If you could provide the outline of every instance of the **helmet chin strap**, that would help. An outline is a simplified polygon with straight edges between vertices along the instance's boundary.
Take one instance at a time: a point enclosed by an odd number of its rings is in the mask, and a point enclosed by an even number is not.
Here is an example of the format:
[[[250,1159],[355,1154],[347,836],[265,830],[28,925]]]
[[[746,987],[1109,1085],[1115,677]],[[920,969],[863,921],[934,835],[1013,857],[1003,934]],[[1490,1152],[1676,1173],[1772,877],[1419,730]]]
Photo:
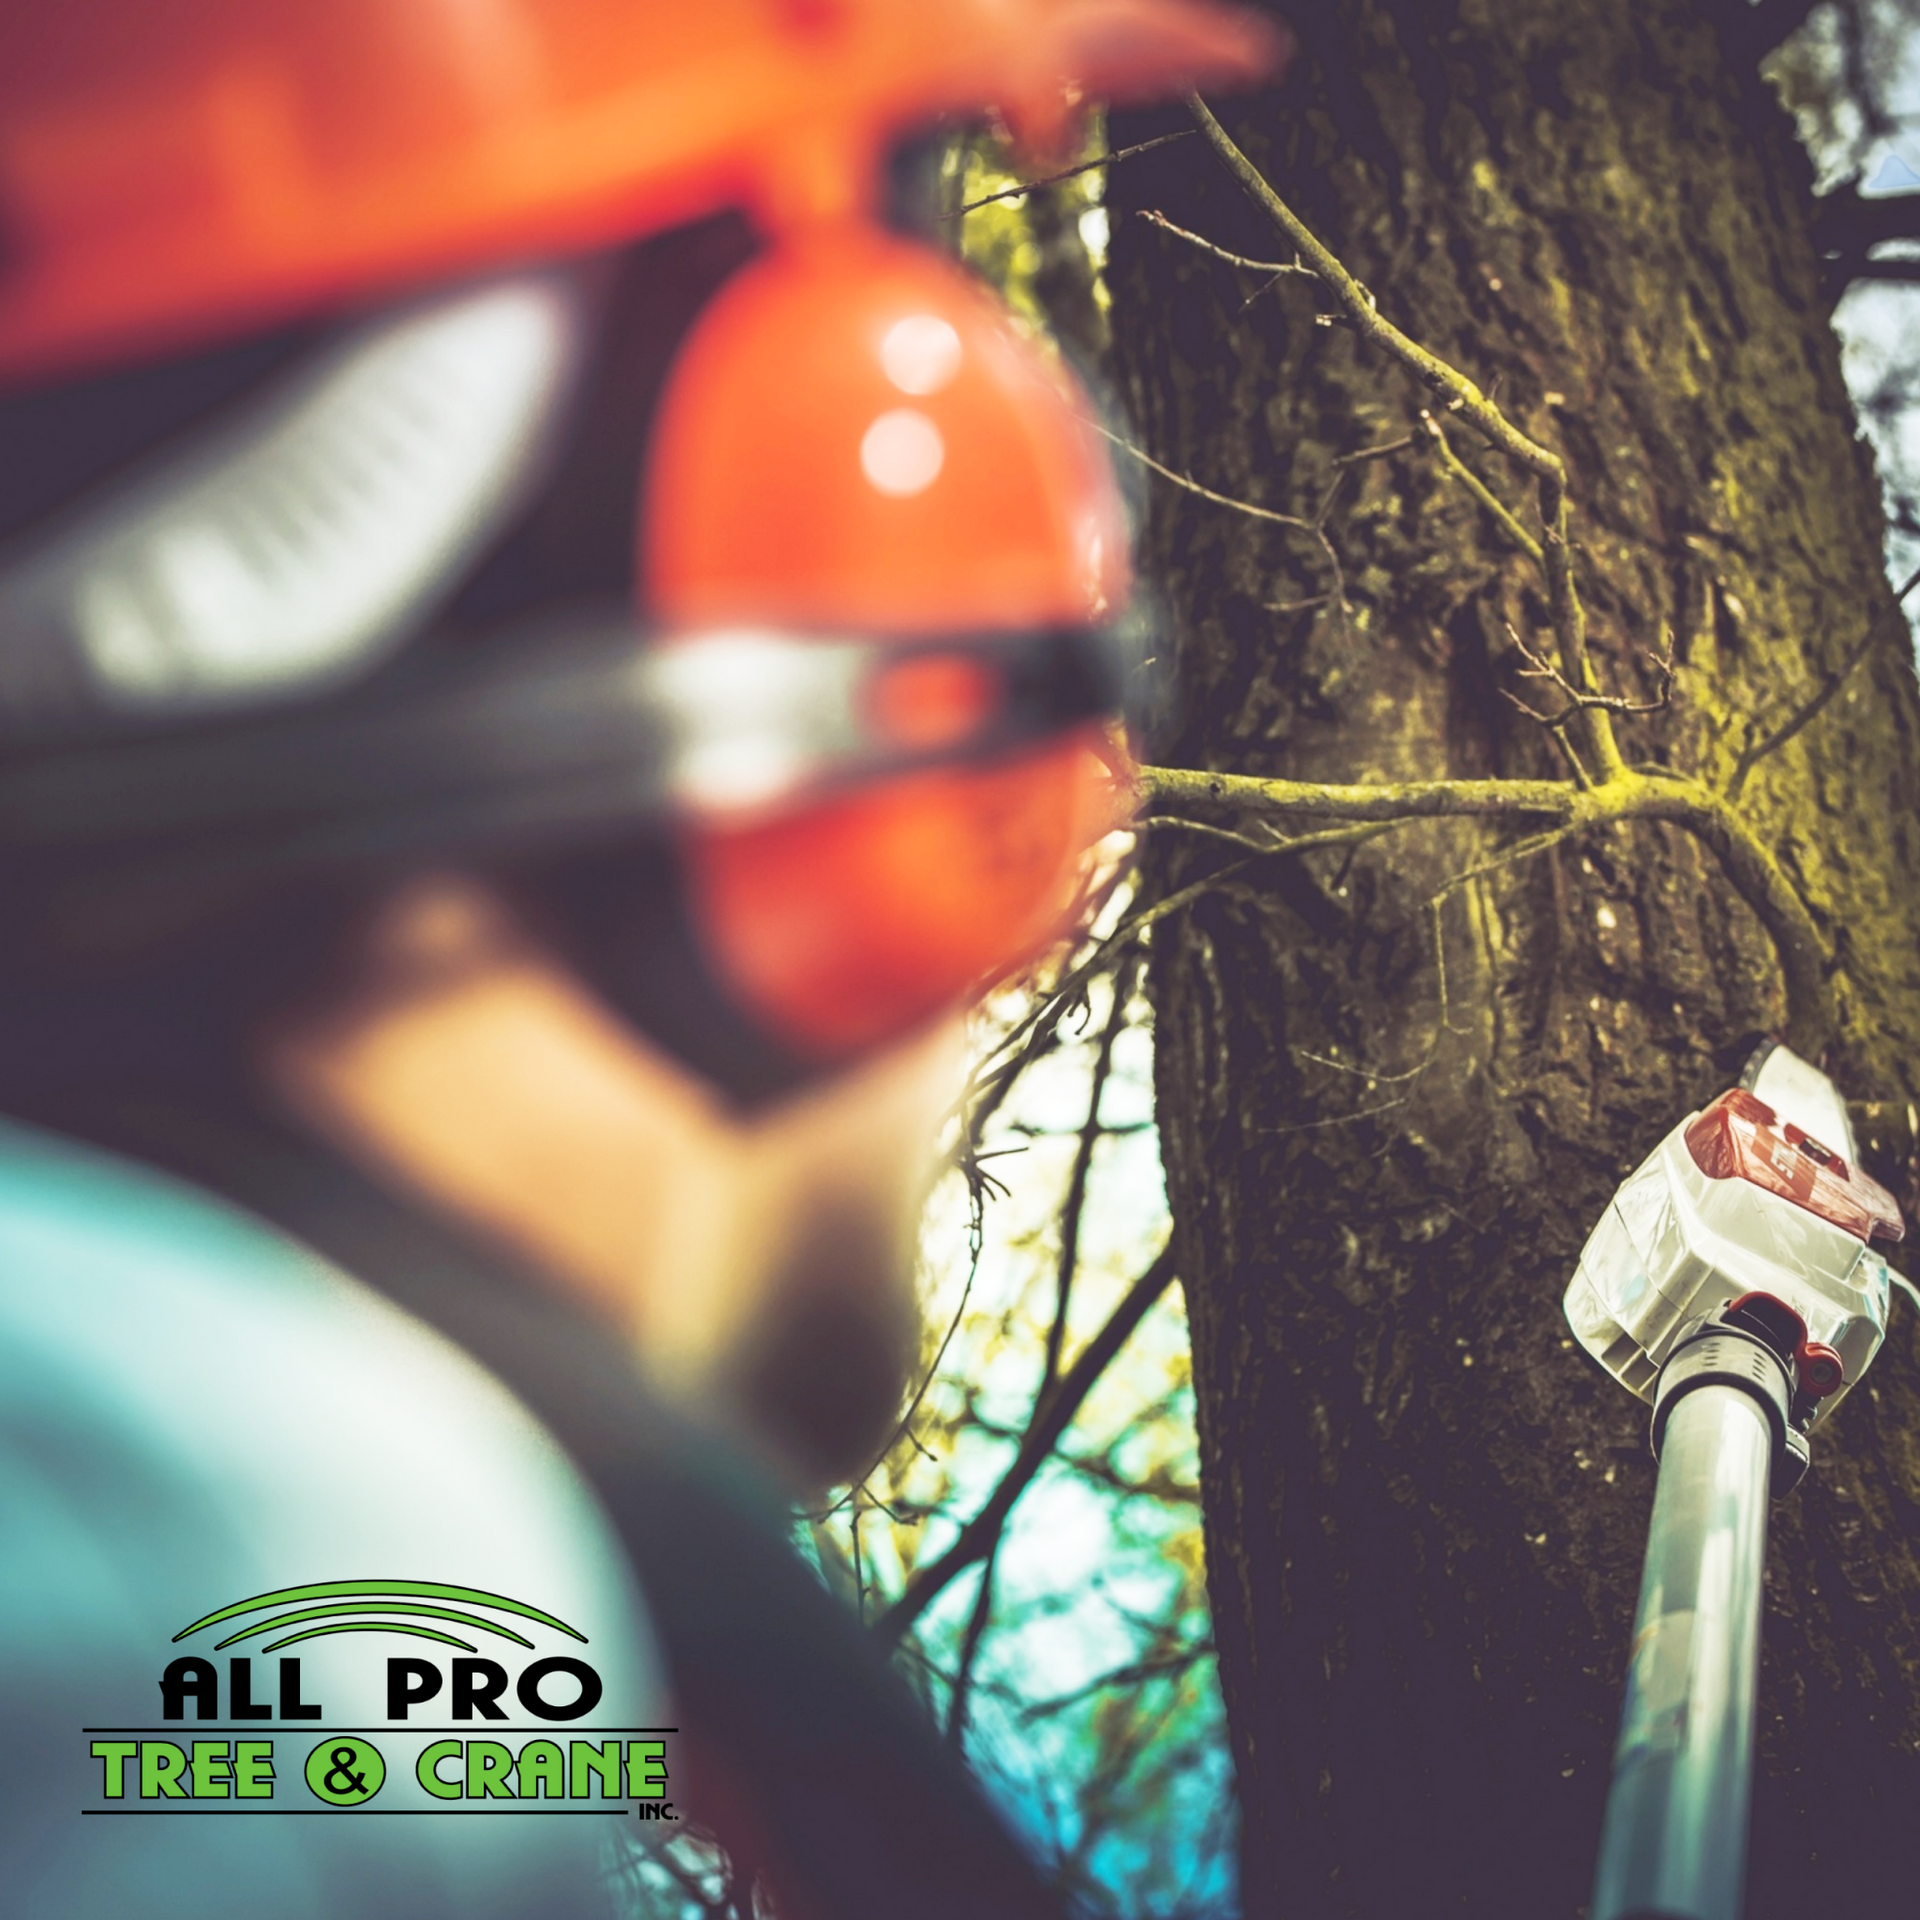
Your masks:
[[[557,271],[498,278],[381,318],[111,491],[95,495],[0,560],[0,733],[39,739],[106,720],[165,721],[296,695],[355,674],[413,632],[537,487],[588,350],[587,298],[573,277]]]

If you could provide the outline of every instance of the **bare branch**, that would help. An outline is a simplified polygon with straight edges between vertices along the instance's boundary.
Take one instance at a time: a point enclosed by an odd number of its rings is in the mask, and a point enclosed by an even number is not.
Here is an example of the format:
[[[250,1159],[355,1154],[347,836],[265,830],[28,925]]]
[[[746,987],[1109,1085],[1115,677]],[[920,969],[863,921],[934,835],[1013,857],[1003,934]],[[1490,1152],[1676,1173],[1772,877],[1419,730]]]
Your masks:
[[[946,1737],[956,1747],[963,1747],[969,1696],[980,1646],[992,1616],[998,1545],[997,1539],[983,1566],[979,1586],[960,1652],[949,1695]]]
[[[1832,1009],[1826,983],[1827,953],[1811,915],[1779,863],[1724,797],[1695,778],[1625,767],[1591,788],[1552,780],[1447,780],[1346,786],[1174,769],[1142,768],[1142,790],[1149,798],[1186,810],[1231,810],[1280,818],[1317,817],[1383,824],[1439,817],[1536,816],[1574,830],[1630,820],[1662,820],[1688,831],[1715,855],[1725,875],[1768,932],[1780,963],[1787,1004],[1788,1037],[1797,1050],[1819,1050],[1831,1029]]]
[[[1437,1016],[1433,1033],[1419,1060],[1410,1068],[1392,1071],[1348,1063],[1301,1048],[1293,1049],[1295,1056],[1338,1072],[1366,1080],[1370,1092],[1377,1084],[1404,1085],[1419,1079],[1435,1062],[1446,1034],[1464,1038],[1470,1030],[1453,1026],[1441,911],[1447,898],[1470,882],[1554,847],[1567,838],[1574,829],[1562,825],[1514,841],[1482,861],[1452,876],[1423,904],[1430,921],[1437,989]],[[1377,1107],[1366,1110],[1370,1114],[1390,1110]]]
[[[1017,1501],[1051,1453],[1104,1372],[1175,1276],[1171,1251],[1165,1251],[1139,1276],[1101,1330],[1087,1343],[1038,1413],[1008,1470],[988,1500],[943,1555],[915,1572],[898,1601],[874,1623],[874,1633],[886,1644],[896,1643],[955,1576],[991,1553]]]
[[[1391,441],[1334,457],[1333,465],[1337,468],[1358,464],[1385,457],[1412,448],[1416,443],[1416,437],[1410,433]]]
[[[903,1440],[909,1440],[922,1454],[927,1451],[912,1433],[912,1422],[938,1374],[947,1352],[963,1321],[978,1275],[982,1242],[978,1222],[979,1199],[976,1195],[969,1270],[960,1299],[938,1347],[892,1433],[865,1469],[839,1498],[822,1511],[807,1513],[804,1517],[817,1524],[825,1521],[866,1494],[872,1499],[866,1483]]]
[[[1348,618],[1344,566],[1325,528],[1326,515],[1344,475],[1337,475],[1322,502],[1318,515],[1310,520],[1233,498],[1206,486],[1160,462],[1137,447],[1093,421],[1096,430],[1112,444],[1167,481],[1207,501],[1252,517],[1308,534],[1317,542],[1328,562],[1334,583],[1332,594],[1324,596],[1335,608],[1344,632]]]
[[[1542,561],[1554,631],[1568,679],[1585,692],[1599,691],[1587,649],[1586,618],[1573,573],[1568,475],[1561,457],[1521,432],[1471,379],[1414,341],[1379,313],[1373,296],[1309,230],[1230,137],[1197,94],[1188,103],[1197,125],[1235,179],[1317,273],[1363,336],[1387,352],[1488,441],[1537,477],[1544,537]],[[1604,782],[1625,770],[1607,711],[1595,707],[1580,714],[1585,741]]]
[[[854,1590],[855,1616],[864,1624],[865,1618],[866,1581],[863,1564],[860,1528],[862,1511],[857,1496],[859,1489],[855,1489],[856,1497],[852,1500],[849,1511],[849,1526],[852,1574]]]
[[[1564,489],[1565,470],[1560,458],[1516,429],[1474,382],[1421,346],[1378,313],[1373,296],[1291,210],[1221,126],[1197,94],[1188,101],[1197,126],[1243,188],[1297,250],[1298,255],[1333,294],[1360,332],[1414,373],[1422,383],[1451,403],[1486,439],[1540,477],[1553,479]]]
[[[1269,829],[1258,837],[1206,822],[1172,815],[1150,815],[1135,822],[1137,830],[1174,830],[1188,832],[1220,840],[1256,853],[1280,852],[1293,843]]]
[[[1059,1044],[1058,1023],[1099,968],[1084,964],[1076,968],[1078,982],[1071,993],[1057,989],[1043,995],[1038,1006],[976,1064],[955,1108],[964,1119],[962,1165],[979,1160],[977,1149],[986,1125],[1008,1096],[1019,1075],[1039,1057]],[[1118,860],[1103,883],[1083,893],[1063,917],[1069,924],[1092,926],[1128,876],[1128,863]],[[1111,941],[1095,941],[1088,959],[1112,952]]]
[[[1332,828],[1257,845],[1244,859],[1232,861],[1132,915],[1062,976],[1049,996],[1013,1029],[976,1072],[975,1089],[963,1098],[963,1106],[974,1097],[1001,1099],[1005,1090],[1046,1045],[1054,1022],[1104,966],[1111,965],[1124,945],[1225,882],[1255,859],[1306,852],[1322,847],[1357,844],[1392,830],[1397,821],[1389,820],[1379,825]]]
[[[1436,902],[1471,882],[1557,846],[1576,829],[1563,825],[1524,837],[1502,848],[1485,860],[1451,877],[1433,898]]]
[[[1395,1071],[1350,1064],[1299,1046],[1291,1050],[1296,1057],[1335,1072],[1366,1080],[1370,1092],[1379,1084],[1407,1085],[1423,1077],[1437,1059],[1446,1035],[1461,1033],[1451,1023],[1441,907],[1449,887],[1427,901],[1424,908],[1430,923],[1437,984],[1437,1015],[1432,1033],[1413,1066]]]
[[[1391,823],[1420,818],[1534,814],[1570,821],[1586,797],[1569,782],[1554,780],[1498,779],[1339,785],[1149,766],[1140,771],[1149,798],[1184,807],[1243,808],[1253,814],[1288,818],[1314,816],[1360,822]]]
[[[1125,922],[1110,935],[1095,942],[1057,978],[1051,989],[1041,993],[1036,1003],[977,1064],[956,1108],[964,1116],[966,1136],[975,1143],[982,1138],[985,1125],[1004,1102],[1020,1075],[1038,1059],[1061,1045],[1060,1025],[1076,1005],[1083,1004],[1091,983],[1107,967],[1116,963],[1133,923]]]

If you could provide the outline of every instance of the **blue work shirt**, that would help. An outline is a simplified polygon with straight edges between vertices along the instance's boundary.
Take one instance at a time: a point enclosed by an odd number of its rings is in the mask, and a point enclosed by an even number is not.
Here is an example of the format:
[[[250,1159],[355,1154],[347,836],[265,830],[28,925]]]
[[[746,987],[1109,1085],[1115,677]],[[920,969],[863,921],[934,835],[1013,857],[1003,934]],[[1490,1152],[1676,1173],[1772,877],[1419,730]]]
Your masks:
[[[14,1920],[223,1920],[226,1915],[480,1920],[604,1914],[618,1798],[568,1814],[431,1794],[415,1772],[430,1727],[449,1740],[612,1744],[665,1719],[660,1673],[627,1563],[599,1505],[552,1438],[493,1376],[435,1333],[260,1221],[169,1177],[39,1131],[0,1121],[0,1903]],[[585,1643],[521,1614],[480,1611],[532,1646],[421,1613],[413,1625],[457,1638],[513,1675],[541,1656],[589,1663],[605,1692],[581,1721],[549,1726],[505,1692],[508,1723],[456,1721],[450,1686],[400,1724],[388,1716],[387,1661],[413,1657],[415,1685],[466,1656],[441,1641],[345,1626],[300,1642],[299,1696],[323,1721],[281,1719],[276,1656],[256,1637],[217,1653],[212,1646],[261,1612],[174,1639],[206,1614],[285,1588],[400,1580],[468,1588],[525,1603],[585,1636]],[[230,1781],[234,1742],[271,1740],[272,1802],[140,1796],[140,1755],[123,1762],[119,1798],[109,1797],[113,1762],[89,1751],[98,1740],[230,1743],[207,1776]],[[307,1785],[306,1754],[343,1726],[375,1744],[387,1771],[376,1801],[335,1811]],[[163,1719],[162,1672],[188,1653],[211,1662],[223,1717],[232,1714],[230,1657],[249,1656],[252,1694],[272,1719]],[[564,1709],[578,1684],[563,1671],[537,1697]],[[460,1788],[472,1769],[456,1752],[434,1777]]]

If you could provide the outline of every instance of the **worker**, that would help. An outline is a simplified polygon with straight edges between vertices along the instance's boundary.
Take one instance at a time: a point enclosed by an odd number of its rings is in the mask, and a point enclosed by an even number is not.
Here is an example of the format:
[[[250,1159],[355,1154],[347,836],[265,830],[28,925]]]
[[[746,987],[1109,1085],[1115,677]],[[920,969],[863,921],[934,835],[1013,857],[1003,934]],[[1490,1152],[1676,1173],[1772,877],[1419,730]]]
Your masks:
[[[572,1915],[607,1911],[630,1864],[632,1806],[697,1816],[799,1920],[1056,1913],[1060,1900],[785,1539],[786,1500],[859,1468],[885,1440],[916,1345],[910,1237],[958,1066],[955,1009],[1058,932],[1087,846],[1117,818],[1113,640],[1128,597],[1124,519],[1083,398],[956,266],[883,220],[887,153],[935,116],[995,105],[1044,149],[1080,92],[1125,96],[1258,72],[1271,36],[1186,0],[1050,0],[1018,15],[990,0],[729,0],[700,9],[413,0],[70,0],[0,30],[0,1558],[0,1875],[21,1915]]]

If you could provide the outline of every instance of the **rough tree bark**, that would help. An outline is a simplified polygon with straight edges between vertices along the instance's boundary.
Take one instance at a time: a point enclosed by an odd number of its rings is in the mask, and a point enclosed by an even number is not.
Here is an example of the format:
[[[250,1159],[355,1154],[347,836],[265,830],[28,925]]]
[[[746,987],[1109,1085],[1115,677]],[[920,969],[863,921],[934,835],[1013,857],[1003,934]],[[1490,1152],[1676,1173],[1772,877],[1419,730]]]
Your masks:
[[[1657,823],[1606,827],[1458,886],[1442,908],[1445,1000],[1425,901],[1522,829],[1430,820],[1366,845],[1247,864],[1153,934],[1161,1130],[1193,1335],[1215,1625],[1242,1800],[1249,1916],[1577,1915],[1587,1899],[1652,1484],[1643,1409],[1569,1347],[1557,1302],[1583,1236],[1619,1177],[1676,1118],[1726,1083],[1743,1037],[1782,1018],[1777,959],[1700,844]],[[1580,568],[1602,680],[1644,697],[1661,622],[1675,629],[1681,670],[1672,708],[1620,725],[1625,756],[1728,783],[1751,736],[1793,713],[1880,617],[1879,635],[1837,699],[1746,780],[1740,804],[1806,899],[1832,956],[1833,1072],[1878,1110],[1879,1173],[1912,1197],[1910,1101],[1920,1085],[1920,700],[1883,579],[1877,483],[1853,427],[1810,233],[1811,171],[1763,83],[1726,54],[1708,0],[1309,0],[1288,10],[1304,53],[1276,93],[1216,107],[1250,156],[1405,329],[1470,374],[1572,468]],[[1182,704],[1154,748],[1165,765],[1329,781],[1566,774],[1551,742],[1500,690],[1547,703],[1505,635],[1547,629],[1535,572],[1424,443],[1340,470],[1337,457],[1407,435],[1430,396],[1344,327],[1317,324],[1312,283],[1237,270],[1137,216],[1149,208],[1246,256],[1288,257],[1198,137],[1113,172],[1113,373],[1146,451],[1223,493],[1307,518],[1344,470],[1329,530],[1349,607],[1317,542],[1156,482],[1144,553],[1176,627]],[[1920,1344],[1900,1304],[1886,1351],[1822,1442],[1807,1487],[1773,1513],[1750,1914],[1911,1914],[1920,1896]],[[1203,835],[1155,829],[1146,884],[1164,895],[1232,855]],[[1459,430],[1455,450],[1537,532],[1524,477]],[[1117,124],[1115,146],[1180,123],[1160,115]]]

